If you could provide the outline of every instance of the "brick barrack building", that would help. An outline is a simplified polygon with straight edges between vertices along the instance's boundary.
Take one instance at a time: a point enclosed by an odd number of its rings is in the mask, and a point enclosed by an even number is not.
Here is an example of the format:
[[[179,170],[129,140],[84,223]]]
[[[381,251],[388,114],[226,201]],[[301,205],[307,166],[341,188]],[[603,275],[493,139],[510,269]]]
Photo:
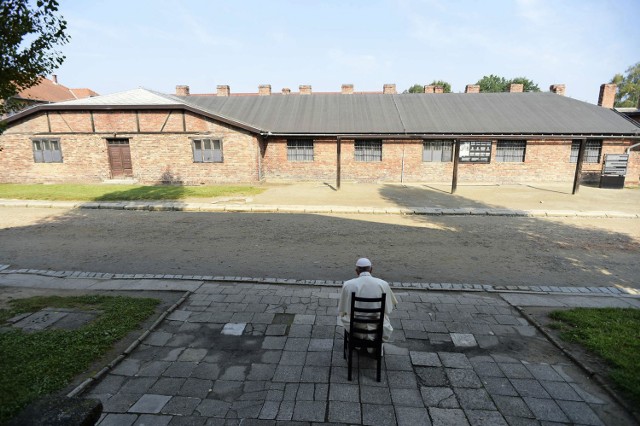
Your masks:
[[[581,171],[583,180],[596,180],[602,171],[604,155],[630,153],[625,183],[637,185],[640,173],[639,125],[612,109],[616,85],[601,85],[599,106],[564,97],[564,85],[553,85],[548,93],[522,93],[522,85],[513,85],[509,93],[479,93],[479,86],[469,85],[465,93],[442,93],[441,89],[427,85],[421,94],[396,94],[395,85],[385,85],[382,93],[357,93],[351,85],[343,85],[341,93],[312,93],[311,86],[301,86],[297,94],[287,89],[273,94],[269,85],[262,85],[257,94],[232,95],[228,86],[218,86],[216,95],[190,95],[188,86],[177,86],[173,96],[144,89],[38,106],[5,119],[6,130],[0,137],[0,183],[100,182],[125,179],[147,184],[174,183],[189,185],[288,181],[421,182],[450,182],[456,162],[458,183],[572,182],[581,145],[584,153]]]

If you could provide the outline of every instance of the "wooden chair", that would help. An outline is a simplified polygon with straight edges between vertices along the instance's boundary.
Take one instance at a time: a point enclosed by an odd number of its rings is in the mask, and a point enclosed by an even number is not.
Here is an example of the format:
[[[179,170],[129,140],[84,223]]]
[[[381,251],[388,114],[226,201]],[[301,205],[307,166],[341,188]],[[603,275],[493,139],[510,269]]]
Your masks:
[[[354,348],[374,348],[374,356],[377,362],[377,381],[380,382],[381,378],[382,346],[383,326],[385,309],[386,293],[382,293],[381,298],[368,298],[358,297],[352,291],[349,331],[345,327],[344,336],[344,345],[343,354],[346,359],[348,353],[348,380],[352,381],[352,355]]]

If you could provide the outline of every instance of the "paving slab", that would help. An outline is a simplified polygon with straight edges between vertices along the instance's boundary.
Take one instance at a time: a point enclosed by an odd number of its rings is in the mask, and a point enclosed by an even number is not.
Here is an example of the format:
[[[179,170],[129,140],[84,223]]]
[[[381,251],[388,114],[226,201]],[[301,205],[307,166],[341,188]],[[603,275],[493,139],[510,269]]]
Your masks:
[[[336,326],[334,310],[340,288],[301,284],[245,284],[198,281],[198,277],[190,277],[197,289],[146,337],[142,344],[86,392],[88,396],[102,399],[104,406],[103,424],[153,422],[160,424],[242,423],[287,421],[360,424],[525,424],[529,421],[589,424],[634,424],[623,412],[613,399],[577,368],[520,315],[513,306],[563,307],[585,304],[603,306],[635,306],[627,300],[636,300],[609,292],[594,296],[519,293],[518,285],[509,293],[464,292],[464,284],[457,290],[423,292],[407,287],[396,293],[401,303],[391,316],[397,327],[390,343],[386,343],[381,382],[375,381],[375,362],[365,350],[354,353],[354,381],[347,380],[347,364],[342,355],[342,329]],[[159,281],[162,288],[180,288],[182,281],[137,278],[99,279],[84,277],[62,279],[43,275],[0,273],[0,285],[64,288],[66,283],[111,283],[121,291],[120,283],[133,283],[132,288],[150,288]],[[265,301],[287,305],[279,312],[260,312]],[[230,336],[221,332],[228,326],[235,331]],[[230,321],[235,315],[244,321]]]

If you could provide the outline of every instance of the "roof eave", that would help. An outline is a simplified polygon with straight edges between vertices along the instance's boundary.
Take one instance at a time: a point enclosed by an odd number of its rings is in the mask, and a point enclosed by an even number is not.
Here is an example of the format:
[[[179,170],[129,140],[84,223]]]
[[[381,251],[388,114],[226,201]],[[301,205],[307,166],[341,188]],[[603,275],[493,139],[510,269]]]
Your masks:
[[[640,134],[622,133],[443,133],[423,132],[411,133],[317,133],[267,132],[262,136],[271,137],[312,137],[351,138],[355,139],[368,138],[411,139],[425,139],[444,138],[459,139],[482,138],[490,138],[494,139],[511,138],[523,139],[527,138],[566,139],[596,138],[617,139],[640,139]]]

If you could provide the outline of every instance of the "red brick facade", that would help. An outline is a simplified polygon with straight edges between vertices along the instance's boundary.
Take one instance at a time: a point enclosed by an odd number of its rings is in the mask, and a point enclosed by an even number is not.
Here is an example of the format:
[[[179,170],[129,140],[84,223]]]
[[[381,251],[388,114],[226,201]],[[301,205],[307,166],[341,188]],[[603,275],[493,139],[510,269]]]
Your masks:
[[[107,140],[115,137],[129,140],[133,172],[133,176],[139,183],[152,183],[169,182],[189,184],[202,184],[232,182],[256,182],[259,178],[259,151],[257,138],[244,130],[233,128],[193,114],[180,111],[95,111],[90,112],[56,112],[42,113],[9,127],[0,138],[0,182],[24,183],[77,182],[101,182],[112,178],[107,149]],[[224,161],[220,163],[194,163],[191,140],[195,137],[204,136],[222,141]],[[59,139],[63,163],[35,163],[31,140],[38,138]]]
[[[286,138],[270,138],[265,141],[251,133],[190,112],[180,110],[98,111],[41,112],[11,125],[0,138],[0,182],[27,183],[72,182],[102,182],[112,179],[106,141],[111,138],[128,138],[134,179],[141,183],[151,184],[165,182],[193,184],[270,181],[335,181],[337,165],[337,142],[335,138],[314,139],[313,161],[300,162],[288,161]],[[422,157],[423,143],[415,140],[384,140],[382,144],[382,161],[360,162],[354,160],[354,140],[343,139],[341,143],[341,177],[342,181],[371,182],[451,182],[453,162],[423,162]],[[527,140],[525,162],[496,162],[496,143],[494,139],[490,164],[459,164],[458,181],[482,183],[572,182],[576,164],[570,162],[571,140]],[[222,141],[223,163],[197,163],[193,159],[192,138],[203,135]],[[40,137],[59,139],[63,163],[35,163],[32,140]],[[583,177],[595,179],[601,171],[604,154],[624,152],[631,142],[619,140],[604,140],[599,164],[583,164]],[[637,184],[640,173],[640,150],[632,150],[626,184]]]
[[[490,164],[477,164],[459,163],[458,182],[492,183],[551,182],[572,182],[575,172],[576,164],[570,162],[571,140],[527,140],[525,162],[496,162],[496,151],[497,141],[493,139]],[[346,139],[341,141],[341,180],[346,181],[375,182],[450,182],[453,171],[453,162],[426,162],[422,160],[423,148],[423,141],[384,140],[382,146],[382,161],[360,162],[355,160],[354,141]],[[270,139],[267,145],[263,162],[263,173],[266,181],[317,180],[334,180],[336,176],[337,148],[335,139],[318,139],[314,141],[314,162],[295,162],[287,161],[287,145],[285,139]],[[606,153],[622,154],[629,145],[630,141],[604,140],[602,148],[600,163],[584,163],[582,169],[584,180],[596,181],[602,169],[602,162]],[[625,183],[637,185],[640,174],[640,151],[633,150]]]

